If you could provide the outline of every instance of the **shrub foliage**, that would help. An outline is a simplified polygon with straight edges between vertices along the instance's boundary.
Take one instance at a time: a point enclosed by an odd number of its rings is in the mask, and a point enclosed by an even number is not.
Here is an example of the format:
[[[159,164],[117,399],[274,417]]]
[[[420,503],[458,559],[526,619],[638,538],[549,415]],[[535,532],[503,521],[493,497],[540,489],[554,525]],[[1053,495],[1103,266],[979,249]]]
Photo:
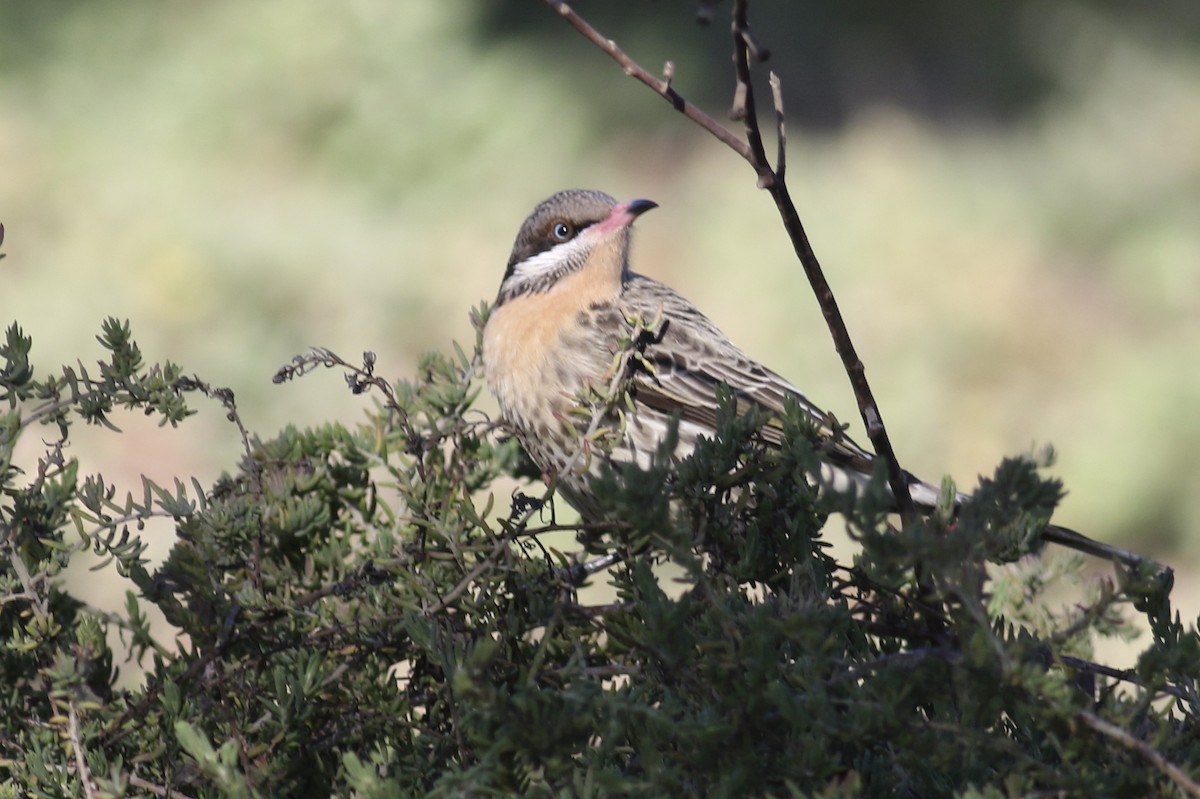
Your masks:
[[[763,420],[724,410],[718,436],[681,464],[607,474],[597,486],[610,518],[587,526],[558,524],[517,444],[473,406],[479,390],[478,354],[428,355],[413,379],[393,385],[375,375],[372,357],[353,365],[317,350],[280,371],[280,381],[325,365],[343,369],[352,390],[381,396],[354,430],[333,424],[261,440],[242,429],[232,395],[167,364],[147,367],[127,325],[109,319],[98,339],[106,352],[95,371],[73,366],[42,378],[30,359],[31,342],[14,323],[0,351],[0,575],[3,693],[0,699],[0,795],[7,796],[726,796],[1168,796],[1195,790],[1189,774],[1200,767],[1195,686],[1200,660],[1197,635],[1170,610],[1170,572],[1117,572],[1066,609],[1054,609],[1044,590],[1078,573],[1078,561],[1038,559],[1027,519],[1044,517],[1061,492],[1025,458],[1003,462],[957,521],[942,514],[893,530],[879,491],[844,497],[815,493],[809,482],[818,462],[799,414],[784,420],[790,444],[781,452],[765,451],[754,436]],[[223,405],[246,454],[214,485],[116,487],[69,455],[73,424],[110,425],[120,408],[139,410],[177,426],[205,396]],[[62,570],[87,549],[129,581],[124,612],[102,612],[72,596]],[[591,581],[612,583],[616,600],[597,602],[577,587],[580,557],[549,548],[545,533],[573,526],[586,553],[624,558]],[[1137,613],[1153,631],[1133,671],[1126,673],[1089,661],[1093,637],[1125,634]],[[143,559],[142,524],[163,516],[173,519],[177,538],[166,562],[154,568]],[[852,564],[832,558],[821,527],[832,510],[844,515],[857,547]],[[151,633],[146,605],[158,607],[173,628],[167,636]],[[16,455],[22,441],[44,450],[27,463]],[[108,644],[114,630],[125,645],[119,656]],[[118,665],[139,675],[119,686]],[[526,480],[516,494],[499,478]]]

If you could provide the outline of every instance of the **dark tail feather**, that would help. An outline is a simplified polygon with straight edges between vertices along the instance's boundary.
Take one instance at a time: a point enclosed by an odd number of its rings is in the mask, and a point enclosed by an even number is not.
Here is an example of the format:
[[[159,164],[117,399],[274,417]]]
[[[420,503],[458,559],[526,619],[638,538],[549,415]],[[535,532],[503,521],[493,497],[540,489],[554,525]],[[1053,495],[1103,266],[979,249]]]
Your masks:
[[[1043,532],[1043,540],[1102,559],[1119,562],[1129,568],[1135,569],[1145,564],[1151,564],[1157,572],[1166,571],[1167,567],[1148,557],[1097,541],[1068,528],[1052,524],[1047,526]],[[920,508],[931,509],[936,506],[939,493],[939,489],[906,472],[914,503]],[[965,494],[958,493],[955,503],[956,509],[968,498]]]
[[[1096,557],[1121,563],[1130,568],[1136,569],[1144,564],[1152,564],[1157,572],[1168,568],[1150,558],[1107,544],[1096,541],[1071,529],[1055,525],[1048,525],[1043,532],[1044,540]]]

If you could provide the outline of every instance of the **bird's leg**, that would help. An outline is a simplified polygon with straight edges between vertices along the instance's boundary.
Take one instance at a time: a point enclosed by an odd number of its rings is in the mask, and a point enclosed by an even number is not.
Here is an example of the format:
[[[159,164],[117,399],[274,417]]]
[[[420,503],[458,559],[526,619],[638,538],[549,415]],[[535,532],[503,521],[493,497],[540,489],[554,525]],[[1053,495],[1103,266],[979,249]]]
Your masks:
[[[574,564],[559,571],[559,576],[572,586],[577,587],[583,584],[587,579],[624,561],[625,557],[619,553],[610,553],[585,562]]]

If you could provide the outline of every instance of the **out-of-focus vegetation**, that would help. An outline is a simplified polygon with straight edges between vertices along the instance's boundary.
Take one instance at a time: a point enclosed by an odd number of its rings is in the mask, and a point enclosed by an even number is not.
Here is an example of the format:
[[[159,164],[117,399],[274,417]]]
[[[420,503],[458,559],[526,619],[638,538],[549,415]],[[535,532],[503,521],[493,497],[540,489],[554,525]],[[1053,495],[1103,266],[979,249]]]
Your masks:
[[[415,738],[449,751],[422,763],[415,785],[461,778],[443,764],[483,762],[502,780],[558,779],[527,764],[552,751],[568,778],[579,754],[610,755],[549,727],[493,758],[451,740],[471,725],[392,707],[385,672],[440,709],[437,691],[456,692],[482,725],[540,708],[541,682],[498,691],[510,674],[596,679],[545,656],[536,631],[561,623],[551,596],[470,593],[480,618],[456,616],[477,554],[510,555],[469,501],[484,479],[450,491],[473,549],[444,534],[452,553],[438,582],[394,562],[385,578],[367,558],[395,552],[394,531],[423,558],[426,527],[361,487],[359,457],[408,457],[382,420],[354,440],[332,421],[360,422],[361,406],[332,375],[272,386],[277,367],[310,345],[379,352],[379,375],[420,375],[436,398],[455,362],[417,356],[472,337],[466,309],[494,292],[515,229],[535,201],[570,184],[656,199],[664,208],[639,222],[638,267],[683,289],[742,345],[852,423],[854,402],[772,209],[745,167],[571,33],[539,2],[434,1],[81,3],[10,0],[0,10],[0,219],[8,232],[0,268],[0,320],[17,319],[39,344],[23,386],[80,356],[94,375],[123,376],[89,360],[120,355],[121,325],[109,324],[105,348],[92,340],[101,318],[130,318],[149,362],[181,362],[213,385],[234,388],[246,426],[264,434],[297,424],[257,454],[297,472],[273,484],[253,456],[240,466],[243,480],[216,480],[244,451],[219,402],[169,437],[139,415],[103,412],[125,435],[75,427],[64,450],[10,412],[12,568],[7,574],[12,729],[5,764],[73,784],[69,748],[137,759],[155,743],[161,762],[240,791],[234,761],[265,754],[368,789],[373,769],[320,759],[342,734],[393,733],[404,713],[440,732]],[[789,183],[863,355],[903,465],[926,477],[955,473],[964,489],[1006,455],[1053,441],[1069,495],[1055,520],[1181,565],[1200,554],[1200,418],[1200,148],[1200,56],[1196,5],[1176,1],[1134,11],[1109,4],[1018,2],[984,10],[953,4],[762,3],[753,18],[783,80],[790,113]],[[1123,629],[1110,611],[1128,600],[1159,624],[1139,672],[1156,692],[1194,670],[1194,634],[1172,623],[1163,583],[1100,584],[1081,615],[1041,607],[1042,572],[997,567],[987,585],[1004,609],[979,612],[982,561],[970,535],[944,541],[871,537],[881,569],[922,560],[969,612],[949,620],[964,650],[924,652],[928,692],[955,683],[971,703],[920,702],[969,732],[944,775],[957,788],[1002,772],[979,760],[971,725],[1037,750],[1037,770],[1002,761],[1040,786],[1113,786],[1109,764],[1122,753],[1130,784],[1167,786],[1117,734],[1079,735],[1080,724],[1111,722],[1142,735],[1152,704],[1078,685],[1045,653],[1088,629],[1110,635]],[[94,580],[76,561],[58,584],[82,530],[116,533],[125,489],[141,497],[143,472],[164,485],[193,473],[214,503],[162,573],[139,569],[140,544],[102,537],[82,542],[114,557],[148,601],[105,620],[75,601]],[[694,28],[692,3],[580,3],[648,67],[673,58],[678,90],[720,112],[730,88],[725,24]],[[802,616],[785,603],[773,619],[735,576],[721,617],[691,614],[685,651],[716,652],[746,620],[754,659],[715,657],[719,690],[740,711],[767,695],[746,665],[801,663],[761,631],[791,633]],[[671,676],[658,660],[677,608],[640,563],[613,579],[638,606],[632,675]],[[818,626],[801,650],[833,661],[804,661],[840,691],[881,666],[894,687],[910,683],[905,641],[833,654],[810,641],[858,643]],[[158,715],[100,718],[120,698],[102,632],[124,618],[127,648],[159,653],[144,690]],[[862,743],[889,738],[851,729],[844,749],[825,723],[860,718],[802,705],[825,694],[791,690],[789,712],[835,750],[821,762],[851,795]],[[201,707],[179,693],[217,661],[257,684],[221,680],[222,700],[200,704],[240,711],[210,728],[174,725]],[[911,745],[920,778],[937,778],[902,716],[861,708],[862,718]],[[493,596],[523,613],[504,659],[492,659]],[[346,624],[378,582],[401,602],[369,605],[381,626]],[[1164,716],[1156,746],[1187,765],[1195,756]],[[142,536],[161,555],[176,539],[173,521],[156,518]],[[773,553],[729,537],[722,567]],[[186,393],[201,387],[176,375],[144,375],[155,390]],[[172,496],[150,492],[144,506],[184,518]],[[244,579],[243,565],[264,565],[275,595]],[[676,747],[678,713],[647,729]],[[385,669],[428,657],[437,667],[415,677]],[[596,764],[605,778],[634,779],[628,761]],[[707,723],[692,728],[716,754],[730,751]],[[660,551],[687,562],[693,542],[684,535]],[[968,679],[1008,694],[964,723],[989,696]],[[142,612],[163,611],[174,629],[152,631]],[[75,478],[98,470],[108,479],[74,494]],[[892,763],[875,759],[858,777],[879,780]],[[418,622],[430,616],[453,624],[422,637]],[[279,529],[252,518],[256,507],[278,512]],[[329,692],[338,688],[355,708],[342,714]],[[799,539],[801,562],[825,543]],[[819,590],[811,607],[838,615]],[[790,778],[761,769],[727,775]],[[697,718],[727,718],[702,703]],[[537,554],[512,571],[547,565]],[[124,738],[135,717],[143,738]],[[480,646],[457,647],[465,630]]]
[[[741,344],[855,425],[851,395],[772,211],[743,165],[577,38],[539,2],[356,2],[56,3],[9,0],[0,11],[0,220],[7,225],[9,258],[0,263],[0,318],[21,320],[50,364],[85,353],[101,317],[133,319],[150,359],[171,358],[236,391],[247,425],[259,431],[356,415],[337,379],[276,388],[268,379],[277,366],[312,344],[380,353],[382,372],[406,375],[420,352],[469,336],[465,310],[494,292],[513,234],[532,204],[559,188],[580,184],[658,200],[663,208],[639,223],[638,265],[686,292]],[[1195,4],[1178,2],[1135,13],[1112,4],[1015,3],[987,11],[944,2],[886,12],[887,3],[763,3],[753,8],[792,112],[789,182],[867,365],[903,463],[923,476],[954,473],[965,486],[1003,455],[1052,441],[1069,494],[1059,519],[1092,535],[1158,554],[1200,549],[1200,415],[1200,147],[1200,55]],[[730,87],[724,6],[709,29],[693,25],[693,3],[583,3],[648,67],[674,58],[679,91],[722,110]],[[213,476],[238,453],[215,413],[198,421],[187,445],[172,441],[159,474]],[[102,445],[135,479],[155,441],[140,432]]]

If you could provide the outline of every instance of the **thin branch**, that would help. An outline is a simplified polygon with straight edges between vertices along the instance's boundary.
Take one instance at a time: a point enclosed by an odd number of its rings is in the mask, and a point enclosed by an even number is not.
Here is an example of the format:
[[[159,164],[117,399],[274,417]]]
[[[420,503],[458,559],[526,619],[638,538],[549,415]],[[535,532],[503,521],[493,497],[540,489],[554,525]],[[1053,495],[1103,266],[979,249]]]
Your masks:
[[[1140,755],[1171,779],[1182,790],[1192,797],[1200,797],[1200,785],[1196,782],[1181,768],[1173,763],[1147,743],[1135,737],[1124,729],[1086,711],[1079,711],[1075,717],[1086,726]]]
[[[741,116],[746,126],[746,133],[753,155],[751,162],[759,176],[758,185],[771,193],[798,258],[803,266],[851,385],[870,440],[886,466],[888,481],[904,526],[915,512],[906,475],[900,466],[886,432],[882,417],[865,375],[865,368],[857,354],[831,289],[820,266],[783,179],[783,172],[773,172],[766,158],[755,110],[749,60],[751,52],[747,11],[748,0],[734,0],[733,19],[734,65],[737,83],[733,113]],[[777,114],[782,115],[782,90],[775,93]]]
[[[444,611],[458,599],[475,581],[486,572],[495,567],[497,559],[513,541],[513,537],[509,534],[505,534],[498,537],[491,551],[469,572],[465,575],[434,605],[424,611],[426,616],[434,616]]]
[[[768,190],[774,200],[797,256],[803,267],[819,305],[854,392],[865,427],[877,455],[885,464],[890,487],[903,523],[907,524],[914,512],[906,474],[900,466],[886,431],[881,413],[866,378],[864,365],[858,356],[839,308],[780,173],[772,172],[766,160],[753,103],[753,88],[750,82],[750,49],[742,32],[749,31],[746,16],[748,0],[735,0],[733,12],[735,63],[739,86],[745,81],[745,99],[747,138],[760,162],[753,164],[759,175],[759,185]],[[778,103],[782,107],[782,94],[780,90]]]
[[[95,799],[96,791],[84,754],[84,749],[79,729],[78,713],[74,700],[71,700],[68,705],[69,735],[75,757],[77,773],[87,799]]]
[[[751,154],[748,160],[759,176],[758,184],[759,188],[771,189],[777,181],[767,158],[758,124],[750,68],[751,47],[747,19],[747,0],[734,0],[732,30],[734,50],[734,67],[736,82],[734,101],[730,111],[730,118],[744,122],[746,139]]]
[[[657,80],[624,53],[613,40],[606,38],[560,0],[544,0],[547,4],[618,63],[628,75],[634,77],[670,102],[672,106],[721,141],[750,164],[759,176],[759,185],[769,191],[776,204],[785,228],[819,305],[852,388],[869,438],[877,456],[884,464],[889,485],[902,521],[906,526],[915,513],[906,472],[901,468],[887,433],[882,416],[835,299],[784,182],[785,169],[782,90],[777,77],[773,75],[771,83],[779,133],[779,150],[777,167],[774,171],[767,161],[755,115],[749,64],[753,53],[764,54],[754,42],[746,22],[747,0],[734,0],[733,31],[735,71],[737,78],[732,116],[745,123],[747,141],[743,142],[690,103],[671,87],[675,67],[669,61],[662,80]],[[1103,544],[1064,528],[1052,525],[1043,532],[1043,539],[1098,557],[1113,559],[1132,565],[1150,562],[1165,572],[1161,565],[1133,553]]]
[[[782,95],[781,81],[776,73],[772,71],[769,75],[769,84],[771,88],[774,108],[776,115],[777,152],[775,172],[780,183],[785,182],[786,162],[786,140],[785,117]]]
[[[739,34],[747,48],[749,56],[756,62],[761,63],[766,62],[771,56],[770,50],[762,45],[753,34],[748,25],[745,25],[740,28]]]
[[[1080,614],[1064,628],[1056,631],[1048,638],[1048,645],[1052,647],[1059,647],[1064,645],[1072,638],[1082,632],[1089,631],[1093,628],[1097,620],[1103,617],[1116,600],[1118,595],[1114,591],[1111,579],[1105,578],[1100,581],[1099,586],[1101,593],[1100,599],[1095,603],[1084,607],[1084,611]]]
[[[4,599],[3,603],[17,599],[24,599],[30,602],[31,607],[38,618],[47,618],[49,614],[48,600],[37,591],[38,585],[44,582],[46,578],[45,573],[39,573],[36,578],[30,573],[20,553],[15,550],[9,553],[9,561],[23,588],[23,594],[10,595]]]
[[[586,38],[596,45],[622,66],[626,74],[644,84],[665,99],[678,111],[691,119],[745,159],[751,162],[751,154],[748,146],[722,125],[686,100],[671,87],[672,67],[671,74],[662,80],[657,79],[626,55],[613,40],[605,37],[579,16],[562,0],[545,0],[545,2]]]
[[[521,534],[525,536],[536,537],[547,533],[564,531],[579,532],[623,531],[632,529],[633,525],[628,522],[620,520],[609,520],[595,522],[557,523],[547,524],[536,527],[525,527]]]
[[[886,466],[888,481],[903,520],[913,517],[913,507],[907,479],[897,460],[886,431],[882,417],[865,376],[865,369],[853,345],[837,304],[779,172],[772,170],[765,153],[754,110],[754,98],[750,78],[751,38],[746,20],[746,0],[734,0],[733,35],[737,83],[731,116],[744,122],[746,129],[746,141],[740,140],[724,127],[687,101],[671,87],[669,80],[658,80],[624,53],[614,41],[602,35],[561,0],[544,1],[583,35],[615,60],[627,74],[637,79],[670,102],[674,108],[695,122],[747,161],[759,176],[758,186],[768,189],[774,199],[786,230],[813,290],[853,389],[868,436],[878,456]],[[780,90],[777,114],[782,106]]]

